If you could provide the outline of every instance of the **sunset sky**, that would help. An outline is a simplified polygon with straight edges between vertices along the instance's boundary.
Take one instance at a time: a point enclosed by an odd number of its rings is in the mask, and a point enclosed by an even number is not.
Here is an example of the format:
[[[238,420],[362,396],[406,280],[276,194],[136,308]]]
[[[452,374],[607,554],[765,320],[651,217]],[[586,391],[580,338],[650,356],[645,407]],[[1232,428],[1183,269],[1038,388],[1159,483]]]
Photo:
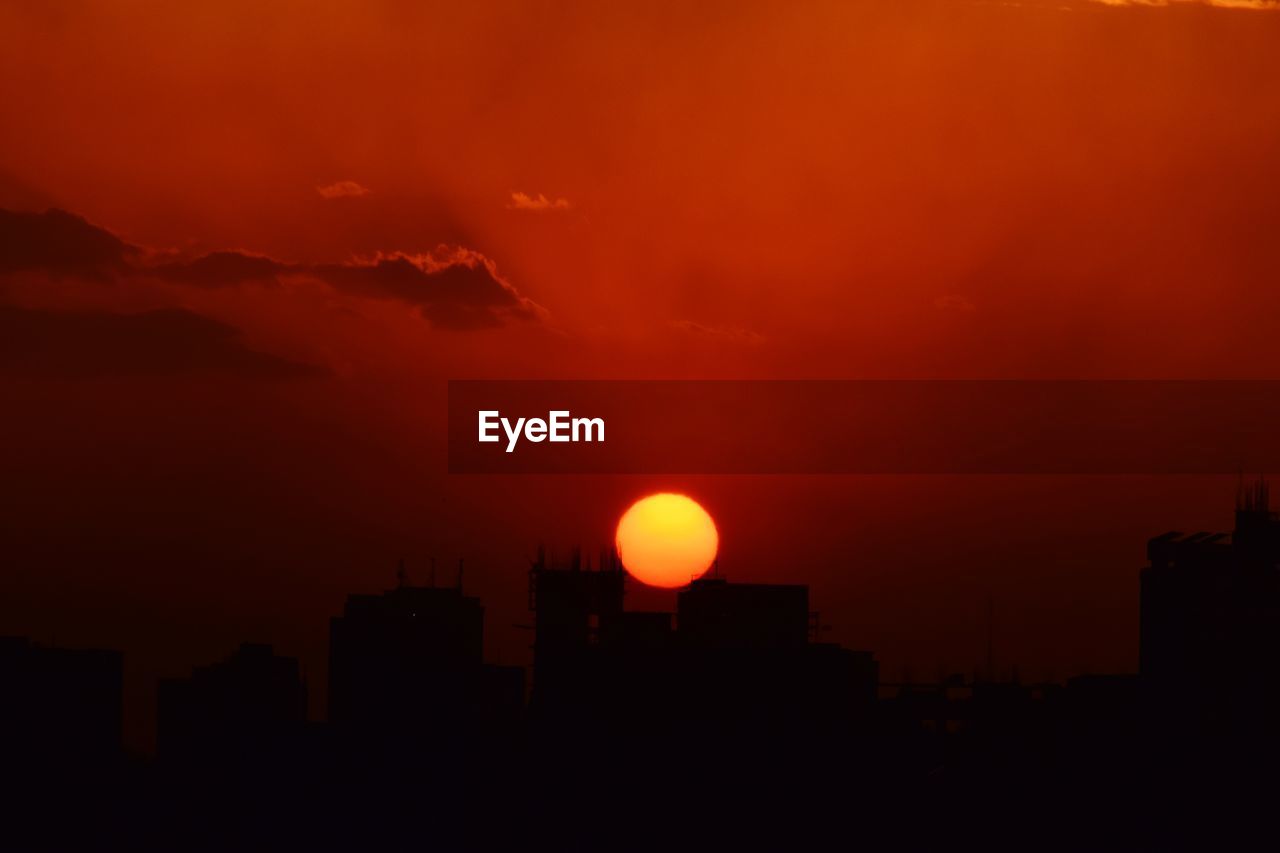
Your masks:
[[[606,545],[620,512],[646,491],[689,491],[717,518],[722,568],[731,578],[809,583],[833,639],[878,652],[888,676],[972,670],[984,657],[986,600],[992,600],[997,664],[1037,678],[1135,667],[1137,578],[1146,538],[1167,530],[1229,527],[1235,478],[647,477],[449,477],[444,462],[444,381],[451,378],[1277,378],[1280,293],[1280,9],[1276,3],[852,0],[835,3],[0,3],[0,472],[2,491],[0,633],[126,650],[134,741],[145,743],[151,679],[223,656],[238,640],[265,640],[304,660],[314,693],[322,693],[327,622],[347,594],[389,587],[399,557],[420,582],[434,554],[445,578],[466,557],[466,586],[486,600],[491,657],[525,660],[525,573],[535,546]],[[659,593],[636,593],[635,606],[670,606]]]

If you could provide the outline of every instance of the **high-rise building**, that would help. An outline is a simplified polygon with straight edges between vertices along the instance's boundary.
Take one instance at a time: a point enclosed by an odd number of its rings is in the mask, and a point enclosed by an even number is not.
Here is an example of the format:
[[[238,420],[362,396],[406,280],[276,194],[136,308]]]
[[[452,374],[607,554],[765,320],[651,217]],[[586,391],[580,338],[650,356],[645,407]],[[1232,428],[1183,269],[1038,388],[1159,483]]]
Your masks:
[[[1165,706],[1196,712],[1225,713],[1234,718],[1269,714],[1280,708],[1276,686],[1280,678],[1280,520],[1269,508],[1267,485],[1263,482],[1241,489],[1232,534],[1200,532],[1187,536],[1173,531],[1148,541],[1148,566],[1141,571],[1140,670],[1144,683],[1168,701]]]
[[[353,595],[348,598],[342,616],[333,617],[330,626],[329,718],[332,723],[373,732],[431,731],[435,727],[468,727],[514,719],[523,705],[523,672],[520,668],[489,665],[483,662],[484,611],[479,599],[464,595],[460,587],[417,587],[403,584],[380,595]]]
[[[872,655],[814,641],[816,615],[810,611],[807,586],[732,583],[722,578],[699,579],[678,593],[676,613],[626,611],[623,606],[626,576],[614,555],[605,555],[595,571],[575,554],[567,566],[551,567],[541,552],[530,574],[530,605],[535,613],[534,703],[541,722],[569,730],[602,726],[676,730],[717,721],[722,730],[741,730],[758,725],[849,721],[875,701],[878,668]]]
[[[297,659],[277,655],[271,645],[245,643],[224,660],[207,666],[196,667],[190,677],[161,679],[158,688],[158,752],[165,759],[230,756],[259,749],[305,723],[307,694]]]
[[[809,644],[812,626],[808,586],[799,585],[731,583],[721,578],[704,578],[695,581],[677,595],[677,617],[681,642],[689,647],[716,648],[797,649]]]

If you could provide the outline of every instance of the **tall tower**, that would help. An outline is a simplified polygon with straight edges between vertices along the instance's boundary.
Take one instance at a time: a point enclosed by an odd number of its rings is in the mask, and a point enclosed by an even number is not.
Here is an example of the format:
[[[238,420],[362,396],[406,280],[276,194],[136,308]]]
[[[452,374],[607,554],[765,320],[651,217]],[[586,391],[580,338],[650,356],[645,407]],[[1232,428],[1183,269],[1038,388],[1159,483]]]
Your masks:
[[[1167,707],[1221,720],[1241,720],[1280,710],[1280,695],[1276,686],[1280,676],[1280,522],[1269,508],[1266,484],[1259,482],[1241,490],[1235,514],[1236,526],[1232,535],[1201,532],[1187,536],[1173,531],[1148,541],[1148,566],[1141,571],[1140,672],[1155,695],[1168,698]]]

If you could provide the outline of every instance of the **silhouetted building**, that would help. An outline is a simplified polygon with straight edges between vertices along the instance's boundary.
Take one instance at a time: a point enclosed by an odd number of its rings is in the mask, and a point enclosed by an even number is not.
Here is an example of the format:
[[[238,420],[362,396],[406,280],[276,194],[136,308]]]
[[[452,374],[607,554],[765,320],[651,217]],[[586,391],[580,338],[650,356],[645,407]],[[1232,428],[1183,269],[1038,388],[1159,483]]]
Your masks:
[[[812,630],[812,615],[809,608],[808,587],[803,585],[733,584],[721,578],[698,579],[677,595],[677,619],[682,643],[690,648],[789,649],[802,648],[808,644]]]
[[[632,626],[651,639],[656,631],[660,646],[670,632],[670,613],[638,620],[626,617],[623,608],[625,575],[615,555],[602,556],[598,570],[583,566],[580,552],[575,549],[567,566],[549,566],[545,550],[539,547],[538,556],[529,573],[529,606],[534,612],[534,658],[533,703],[537,710],[558,715],[592,713],[592,706],[600,703],[619,678],[620,663],[615,652],[630,645],[626,630]]]
[[[891,731],[901,734],[952,734],[960,732],[968,723],[974,686],[959,676],[952,676],[939,683],[906,683],[883,685],[885,691],[883,716]]]
[[[1166,533],[1148,542],[1149,566],[1141,571],[1140,672],[1145,681],[1172,712],[1226,714],[1234,718],[1268,716],[1279,708],[1276,685],[1280,677],[1280,521],[1270,510],[1265,482],[1242,489],[1237,505],[1234,535]]]
[[[437,726],[469,728],[514,721],[523,706],[523,669],[483,663],[484,611],[479,599],[463,595],[460,587],[419,587],[403,585],[379,595],[349,595],[343,615],[330,620],[329,720],[336,724],[383,732],[432,731]]]
[[[633,612],[623,610],[626,576],[615,555],[604,555],[598,571],[584,565],[576,552],[566,567],[550,567],[542,551],[530,574],[530,606],[535,612],[534,706],[542,723],[581,731],[633,729],[687,731],[691,725],[711,728],[728,739],[761,725],[798,732],[825,726],[850,725],[874,704],[878,669],[872,655],[812,641],[815,615],[809,609],[808,587],[800,585],[737,584],[718,578],[697,580],[677,595],[677,613]]]
[[[75,650],[42,646],[23,638],[0,637],[0,683],[3,687],[3,697],[0,701],[0,762],[10,765],[34,761],[46,765],[64,762],[97,763],[114,759],[120,754],[122,729],[123,661],[121,652],[106,650]]]
[[[1076,742],[1085,737],[1093,744],[1109,745],[1122,738],[1131,744],[1135,742],[1142,728],[1144,716],[1140,677],[1132,674],[1112,674],[1108,675],[1084,675],[1071,678],[1057,696],[1055,712],[1066,733],[1076,736]]]
[[[299,727],[305,722],[307,693],[297,659],[276,655],[270,645],[243,644],[224,661],[196,668],[190,677],[161,679],[158,688],[158,749],[162,758],[228,757],[233,753],[258,749]]]
[[[721,578],[702,578],[680,592],[677,598],[677,637],[687,671],[686,694],[709,717],[742,728],[761,725],[813,727],[851,725],[860,711],[868,710],[876,697],[878,668],[871,653],[848,650],[833,644],[812,642],[818,616],[810,610],[808,586],[794,585],[733,583]]]
[[[567,567],[555,568],[548,565],[545,550],[540,547],[537,560],[529,572],[529,608],[535,612],[535,666],[549,656],[554,657],[608,641],[622,621],[625,575],[615,556],[602,556],[599,569],[593,572],[589,564],[583,569],[581,554],[575,549]]]

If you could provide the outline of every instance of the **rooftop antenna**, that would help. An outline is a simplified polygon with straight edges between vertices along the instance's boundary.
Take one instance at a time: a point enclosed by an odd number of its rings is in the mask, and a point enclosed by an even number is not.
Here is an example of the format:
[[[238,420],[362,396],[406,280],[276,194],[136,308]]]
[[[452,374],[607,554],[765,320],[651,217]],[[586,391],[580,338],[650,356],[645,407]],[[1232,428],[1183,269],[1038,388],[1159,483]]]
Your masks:
[[[405,567],[405,562],[402,556],[398,561],[396,573],[397,587],[402,587],[406,586],[407,580],[407,573]]]

